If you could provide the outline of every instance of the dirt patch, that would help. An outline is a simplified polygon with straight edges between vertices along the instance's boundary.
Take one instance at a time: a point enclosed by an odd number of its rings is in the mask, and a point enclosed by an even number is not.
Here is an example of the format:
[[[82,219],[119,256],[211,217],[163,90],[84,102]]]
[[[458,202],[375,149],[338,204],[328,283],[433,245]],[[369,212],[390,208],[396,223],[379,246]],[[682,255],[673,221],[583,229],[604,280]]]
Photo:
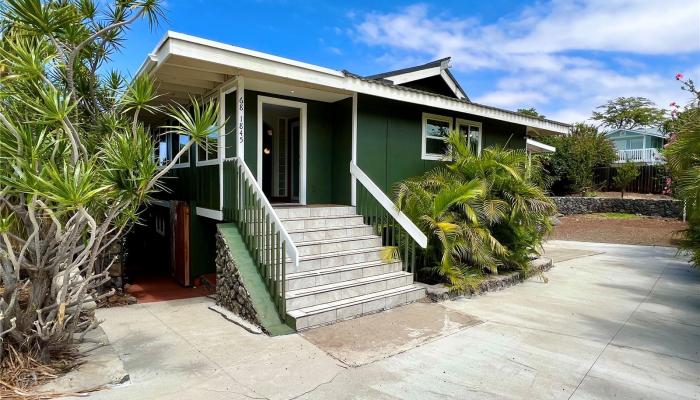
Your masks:
[[[549,239],[556,240],[567,240],[593,242],[646,245],[674,246],[677,239],[676,233],[686,228],[687,224],[675,219],[639,216],[627,218],[611,218],[604,215],[594,214],[572,215],[560,217],[560,224],[555,227]]]
[[[451,334],[482,322],[478,319],[446,308],[439,304],[431,303],[414,303],[402,307],[306,331],[302,333],[305,338],[338,360],[349,366],[359,366],[409,350],[433,339]]]

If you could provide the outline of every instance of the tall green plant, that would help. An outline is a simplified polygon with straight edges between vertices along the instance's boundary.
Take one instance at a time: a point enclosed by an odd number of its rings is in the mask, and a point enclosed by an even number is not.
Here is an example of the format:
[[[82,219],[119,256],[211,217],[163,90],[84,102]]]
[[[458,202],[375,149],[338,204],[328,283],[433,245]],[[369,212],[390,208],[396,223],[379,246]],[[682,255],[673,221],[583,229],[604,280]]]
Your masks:
[[[665,157],[675,185],[675,196],[684,201],[687,213],[688,228],[683,232],[680,248],[690,254],[693,263],[696,267],[700,266],[700,92],[692,80],[683,80],[683,75],[679,74],[675,77],[683,84],[682,88],[693,95],[693,101],[681,112],[675,106],[673,112],[673,120],[666,125],[672,129],[671,142],[663,151]]]
[[[445,164],[437,167],[421,176],[401,182],[395,187],[397,207],[409,216],[429,238],[428,250],[425,255],[428,264],[456,289],[464,289],[472,281],[472,277],[484,273],[496,273],[501,269],[527,269],[530,256],[537,251],[543,237],[551,227],[549,220],[556,207],[540,188],[527,178],[529,165],[525,151],[495,147],[485,148],[480,155],[474,154],[465,137],[453,131],[448,138],[450,150]]]
[[[555,178],[551,190],[558,194],[567,194],[578,193],[583,194],[593,188],[593,178],[594,168],[608,166],[617,158],[615,149],[611,141],[594,126],[583,123],[579,123],[572,126],[570,134],[561,136],[543,137],[542,141],[555,147],[557,152],[548,155],[542,162]]]
[[[165,109],[154,108],[155,86],[145,76],[128,83],[120,73],[107,71],[106,65],[122,45],[124,29],[142,17],[154,25],[162,15],[161,2],[157,0],[120,0],[109,6],[89,0],[62,1],[6,0],[0,7],[0,236],[0,369],[5,351],[31,352],[44,360],[98,325],[93,312],[98,295],[96,288],[108,278],[108,270],[96,271],[96,262],[113,241],[138,218],[139,209],[159,187],[159,179],[171,169],[178,157],[194,145],[205,145],[207,136],[219,125],[217,104],[192,101],[193,115],[183,106],[173,105]],[[168,128],[191,139],[173,160],[159,169],[153,155],[155,144],[148,126],[140,122],[142,114],[161,110],[180,124]]]
[[[640,170],[639,166],[629,160],[616,169],[616,175],[613,179],[614,184],[621,192],[621,197],[624,198],[625,191],[630,184],[639,176]]]

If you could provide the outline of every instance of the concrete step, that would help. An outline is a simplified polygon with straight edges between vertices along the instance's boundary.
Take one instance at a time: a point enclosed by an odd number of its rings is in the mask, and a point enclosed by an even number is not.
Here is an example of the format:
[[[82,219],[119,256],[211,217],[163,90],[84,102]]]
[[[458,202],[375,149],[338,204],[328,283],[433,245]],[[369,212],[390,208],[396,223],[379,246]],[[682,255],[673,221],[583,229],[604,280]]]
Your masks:
[[[274,206],[275,211],[280,219],[285,219],[309,217],[325,217],[334,216],[355,215],[356,213],[355,207],[349,206],[338,206],[332,205],[330,206]]]
[[[322,325],[330,324],[338,321],[357,317],[396,307],[405,304],[417,301],[425,297],[425,289],[412,285],[400,287],[335,301],[328,303],[292,310],[287,313],[287,322],[298,331]]]
[[[364,236],[358,236],[342,238],[317,240],[313,241],[305,241],[297,242],[296,245],[300,256],[315,255],[350,250],[377,247],[382,245],[382,241],[381,237],[374,235],[368,235]]]
[[[325,285],[333,283],[388,273],[402,271],[402,266],[401,262],[372,261],[363,263],[352,264],[295,273],[287,274],[287,290],[297,290],[317,286]]]
[[[356,215],[342,215],[338,216],[310,217],[288,218],[280,218],[287,231],[294,231],[310,229],[329,228],[337,228],[351,226],[355,226],[363,224],[363,217]]]
[[[303,272],[345,265],[376,261],[382,261],[382,254],[384,247],[379,246],[375,247],[348,250],[314,255],[300,256],[299,265],[297,268],[289,259],[286,269],[287,273]]]
[[[385,274],[377,275],[335,283],[286,292],[286,306],[288,311],[290,311],[302,308],[365,295],[412,284],[412,274],[402,271]]]
[[[352,225],[339,227],[321,228],[309,228],[297,230],[287,230],[291,238],[295,243],[307,241],[354,237],[372,235],[373,231],[372,227],[364,224],[360,224],[356,225]]]

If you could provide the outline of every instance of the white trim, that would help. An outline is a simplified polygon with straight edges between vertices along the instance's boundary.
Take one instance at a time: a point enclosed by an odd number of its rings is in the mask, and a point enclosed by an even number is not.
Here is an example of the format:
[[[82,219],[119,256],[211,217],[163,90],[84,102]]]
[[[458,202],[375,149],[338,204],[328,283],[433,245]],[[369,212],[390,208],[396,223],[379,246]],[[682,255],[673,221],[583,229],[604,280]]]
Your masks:
[[[478,143],[477,154],[480,154],[482,150],[483,130],[483,126],[481,122],[474,121],[458,118],[457,117],[455,126],[455,130],[459,132],[460,125],[473,126],[478,127],[479,129]],[[471,133],[470,129],[468,132]]]
[[[149,200],[151,204],[163,207],[169,208],[170,206],[170,201],[164,200],[154,199],[150,199],[152,200]]]
[[[223,210],[224,200],[224,170],[223,163],[225,158],[226,146],[226,128],[225,123],[226,119],[225,110],[225,95],[224,86],[219,88],[219,125],[220,123],[218,144],[219,148],[218,158],[219,170],[219,210]]]
[[[431,77],[436,76],[441,74],[443,68],[440,65],[435,67],[428,68],[390,76],[386,76],[382,79],[391,80],[394,84],[399,85],[410,82]]]
[[[352,116],[351,120],[352,130],[352,148],[351,159],[353,164],[357,164],[357,125],[358,103],[358,95],[355,91],[352,98]],[[357,181],[355,177],[351,174],[351,205],[356,207],[357,199]]]
[[[424,250],[427,246],[427,237],[403,212],[399,211],[393,202],[386,195],[356,164],[350,161],[350,171],[352,176],[356,177],[381,206],[390,214]]]
[[[426,146],[428,136],[426,135],[427,127],[427,120],[429,119],[439,121],[448,122],[450,131],[454,130],[454,121],[452,117],[428,113],[422,113],[422,130],[421,135],[422,139],[421,150],[421,159],[426,160],[440,160],[444,159],[444,154],[427,153]],[[438,139],[434,137],[430,138]]]
[[[460,99],[465,99],[465,95],[464,94],[460,89],[457,83],[450,76],[445,70],[441,70],[440,73],[441,76],[452,92]]]
[[[300,119],[299,172],[299,204],[306,205],[307,163],[307,103],[267,96],[257,95],[257,165],[256,178],[259,185],[262,185],[262,154],[263,148],[262,144],[263,134],[263,117],[262,113],[263,109],[263,104],[271,104],[300,109]]]
[[[535,151],[531,151],[528,147],[532,147],[542,151],[536,151],[537,152],[556,152],[556,148],[554,146],[548,145],[530,138],[526,138],[526,149],[528,153],[534,153]]]
[[[223,213],[221,210],[217,210],[199,207],[196,207],[196,212],[197,216],[199,216],[217,220],[221,221],[222,219],[223,221]]]
[[[303,83],[319,89],[324,88],[332,88],[345,91],[349,94],[356,92],[414,104],[437,108],[524,125],[533,128],[551,132],[565,134],[569,132],[570,125],[544,119],[525,116],[514,112],[420,91],[414,91],[388,85],[384,83],[348,76],[340,72],[329,69],[261,53],[169,31],[161,41],[152,54],[148,56],[137,75],[157,69],[159,65],[167,62],[171,56],[185,57],[219,65],[222,71],[229,70],[233,73],[243,74],[248,71]]]

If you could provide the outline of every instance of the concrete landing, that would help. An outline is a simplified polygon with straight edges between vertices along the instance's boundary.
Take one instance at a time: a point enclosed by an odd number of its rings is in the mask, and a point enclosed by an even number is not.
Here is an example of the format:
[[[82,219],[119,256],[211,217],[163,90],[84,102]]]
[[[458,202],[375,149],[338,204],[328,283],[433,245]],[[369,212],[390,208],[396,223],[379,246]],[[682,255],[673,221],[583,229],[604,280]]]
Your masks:
[[[434,303],[415,303],[383,312],[306,331],[301,335],[336,359],[350,366],[360,366],[398,354],[439,338],[453,334],[468,327],[481,323],[478,319],[462,313],[456,312]]]

